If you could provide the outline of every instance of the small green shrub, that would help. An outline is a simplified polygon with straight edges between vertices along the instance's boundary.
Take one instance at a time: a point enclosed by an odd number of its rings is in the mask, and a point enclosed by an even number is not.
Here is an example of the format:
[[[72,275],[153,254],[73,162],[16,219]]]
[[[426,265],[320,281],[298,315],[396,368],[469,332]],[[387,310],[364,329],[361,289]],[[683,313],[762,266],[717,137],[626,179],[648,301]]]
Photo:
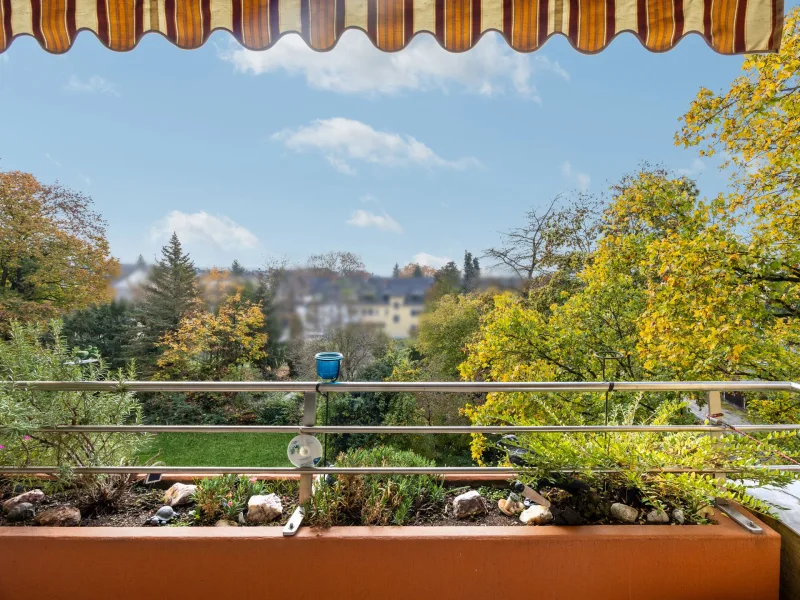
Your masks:
[[[258,420],[259,424],[270,425],[295,425],[301,422],[303,407],[302,409],[303,401],[302,394],[295,393],[285,394],[271,393],[273,394],[264,394],[258,408]]]
[[[258,495],[264,495],[274,493],[282,497],[296,495],[298,485],[296,481],[279,480],[273,481],[264,481],[232,474],[228,474],[215,477],[200,479],[195,482],[197,486],[194,495],[196,519],[202,523],[208,523],[223,519],[236,521],[240,513],[244,511],[251,496]]]
[[[257,480],[231,474],[216,477],[200,479],[195,482],[197,486],[194,495],[194,499],[196,506],[196,518],[200,521],[205,523],[215,521],[219,519],[237,520],[238,516],[246,507],[250,496],[261,494],[264,488],[263,483]]]
[[[312,526],[327,527],[334,525],[401,525],[439,509],[444,501],[444,491],[442,478],[429,475],[340,475],[333,483],[319,482],[309,504],[306,508],[306,516]],[[336,464],[341,467],[376,466],[401,466],[420,467],[433,466],[433,462],[407,451],[400,451],[390,447],[377,447],[366,449],[352,449],[338,457]]]

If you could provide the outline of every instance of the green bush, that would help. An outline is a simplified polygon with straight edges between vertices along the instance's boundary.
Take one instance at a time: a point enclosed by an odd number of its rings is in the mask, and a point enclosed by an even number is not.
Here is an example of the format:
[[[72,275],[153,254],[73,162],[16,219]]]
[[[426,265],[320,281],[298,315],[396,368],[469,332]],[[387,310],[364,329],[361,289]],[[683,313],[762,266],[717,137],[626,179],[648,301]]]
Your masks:
[[[402,525],[440,509],[444,500],[444,491],[442,478],[430,475],[341,475],[332,483],[320,480],[306,509],[306,516],[312,526],[327,527],[334,525]],[[342,467],[373,466],[401,466],[420,467],[433,466],[432,462],[410,452],[397,450],[389,447],[376,447],[367,449],[353,449],[339,456],[335,465]]]
[[[302,408],[302,396],[298,394],[270,393],[191,393],[181,394],[159,393],[139,394],[143,407],[144,421],[151,424],[241,424],[291,425],[300,423]]]
[[[303,399],[302,394],[294,393],[286,394],[278,393],[264,394],[258,409],[258,423],[266,425],[295,425],[301,422],[302,415]]]
[[[686,509],[688,517],[717,498],[733,500],[757,512],[770,513],[771,505],[750,495],[748,486],[771,486],[782,487],[800,478],[800,474],[765,469],[760,465],[786,462],[775,452],[774,443],[793,438],[796,431],[759,434],[760,440],[732,434],[717,437],[691,432],[657,433],[567,434],[535,434],[519,436],[519,446],[525,449],[524,460],[529,466],[522,479],[533,485],[550,480],[558,470],[576,470],[578,478],[605,495],[625,497],[633,493],[642,504],[664,510],[675,508]],[[678,401],[664,401],[645,424],[664,425],[681,421],[685,404]],[[634,424],[639,405],[635,402],[623,409],[613,411],[610,424],[627,425]],[[705,473],[649,472],[661,468],[687,468]],[[726,479],[717,479],[708,471],[730,471]]]
[[[144,440],[142,434],[98,433],[81,434],[65,433],[38,433],[35,429],[69,424],[124,425],[140,423],[141,407],[131,392],[86,392],[76,391],[42,392],[0,387],[0,463],[7,466],[54,465],[64,467],[67,475],[70,466],[86,466],[135,464],[135,457]],[[10,339],[0,341],[0,379],[9,382],[27,380],[77,381],[81,380],[100,381],[110,379],[111,375],[103,362],[78,364],[61,335],[60,323],[53,322],[48,332],[34,326],[12,325]],[[132,368],[125,372],[121,370],[116,374],[119,379],[136,379]],[[43,343],[45,336],[52,341],[48,346]]]

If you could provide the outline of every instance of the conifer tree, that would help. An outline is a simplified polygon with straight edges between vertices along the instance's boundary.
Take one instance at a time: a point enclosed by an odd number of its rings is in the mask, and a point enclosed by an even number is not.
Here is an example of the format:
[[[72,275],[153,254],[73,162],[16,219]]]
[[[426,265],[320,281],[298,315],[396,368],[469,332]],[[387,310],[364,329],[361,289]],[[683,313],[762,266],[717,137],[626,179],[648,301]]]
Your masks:
[[[239,262],[235,258],[230,268],[230,272],[232,276],[239,277],[245,275],[245,270]]]
[[[162,248],[162,255],[153,266],[148,279],[142,286],[142,295],[135,312],[136,322],[131,338],[131,357],[137,359],[137,365],[144,374],[151,374],[159,353],[158,345],[161,338],[165,333],[176,329],[182,316],[192,307],[198,296],[195,267],[188,254],[184,253],[178,236],[174,232],[167,245]]]

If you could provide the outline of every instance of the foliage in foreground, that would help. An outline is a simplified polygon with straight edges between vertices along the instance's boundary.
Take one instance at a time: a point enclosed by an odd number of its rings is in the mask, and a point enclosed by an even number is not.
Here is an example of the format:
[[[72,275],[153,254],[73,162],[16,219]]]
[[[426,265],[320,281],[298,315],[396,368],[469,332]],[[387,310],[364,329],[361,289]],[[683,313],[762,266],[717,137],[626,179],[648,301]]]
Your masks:
[[[717,437],[689,432],[659,433],[569,434],[539,434],[520,437],[519,444],[525,451],[524,459],[530,466],[524,477],[529,483],[536,484],[551,477],[554,472],[564,469],[575,469],[580,479],[598,489],[635,493],[643,504],[663,510],[682,508],[689,517],[718,498],[732,500],[757,512],[770,513],[770,505],[750,495],[748,487],[774,486],[782,487],[800,478],[798,474],[763,469],[760,464],[780,462],[771,444],[775,441],[794,437],[796,431],[770,433],[757,441],[737,434],[727,434]],[[684,406],[679,402],[667,401],[661,405],[646,423],[652,425],[665,425],[679,420]],[[615,410],[610,424],[633,425],[642,395],[638,394],[630,405]],[[706,473],[651,473],[647,471],[661,468],[678,468],[695,469]],[[712,472],[717,471],[733,471],[724,479],[717,479]],[[563,423],[564,415],[553,414],[553,421]],[[595,470],[617,470],[621,472],[599,473]]]
[[[328,527],[335,525],[402,525],[426,514],[439,507],[444,497],[443,481],[440,477],[427,475],[404,476],[400,475],[341,475],[334,482],[319,481],[306,510],[306,518],[311,526]],[[403,466],[420,467],[433,466],[433,463],[411,452],[398,450],[388,447],[376,447],[368,449],[354,449],[340,455],[335,464],[340,467],[377,466]]]
[[[86,466],[134,464],[137,451],[144,440],[142,434],[98,433],[77,434],[67,433],[37,433],[34,429],[62,425],[92,424],[97,425],[139,424],[142,410],[131,392],[40,392],[0,388],[0,463],[7,466],[22,467],[29,465],[63,465],[67,476],[69,465]],[[34,326],[12,324],[10,340],[0,341],[0,379],[7,382],[27,380],[60,381],[100,381],[110,379],[110,374],[103,363],[78,364],[62,338],[59,323],[53,322],[48,332]],[[136,379],[132,371],[119,372],[120,379]],[[52,341],[48,346],[41,341],[47,332]]]

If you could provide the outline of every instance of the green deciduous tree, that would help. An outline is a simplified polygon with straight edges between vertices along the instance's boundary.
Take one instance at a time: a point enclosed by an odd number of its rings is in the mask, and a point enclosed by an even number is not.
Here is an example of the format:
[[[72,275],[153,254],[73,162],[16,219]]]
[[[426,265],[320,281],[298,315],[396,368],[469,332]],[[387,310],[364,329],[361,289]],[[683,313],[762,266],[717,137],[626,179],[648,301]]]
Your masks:
[[[448,294],[440,298],[433,307],[422,315],[420,321],[417,347],[419,351],[425,358],[425,362],[438,376],[433,379],[455,380],[459,378],[458,366],[464,361],[466,348],[480,330],[480,316],[494,305],[491,296],[471,294],[467,295]]]
[[[448,294],[458,293],[462,290],[461,281],[461,274],[455,262],[451,261],[436,271],[434,278],[434,282],[427,294],[427,300],[430,302],[435,302],[440,298]]]

